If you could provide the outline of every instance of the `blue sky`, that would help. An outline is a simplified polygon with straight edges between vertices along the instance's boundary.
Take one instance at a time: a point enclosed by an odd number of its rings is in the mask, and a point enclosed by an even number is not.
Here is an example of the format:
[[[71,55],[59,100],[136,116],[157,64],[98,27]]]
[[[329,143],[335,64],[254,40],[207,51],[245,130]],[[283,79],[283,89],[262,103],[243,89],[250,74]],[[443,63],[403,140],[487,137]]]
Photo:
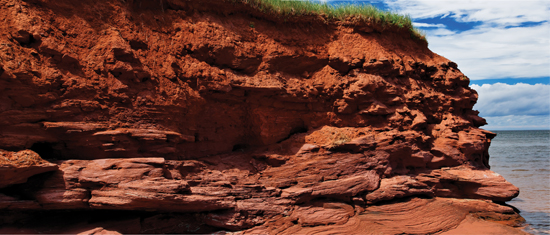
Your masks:
[[[490,130],[539,129],[550,129],[550,0],[518,0],[514,1],[498,0],[401,0],[339,1],[323,0],[331,4],[371,4],[383,9],[411,16],[414,25],[427,33],[429,47],[432,51],[457,63],[459,68],[471,81],[471,87],[479,93],[478,103],[474,107],[489,123],[482,128]]]

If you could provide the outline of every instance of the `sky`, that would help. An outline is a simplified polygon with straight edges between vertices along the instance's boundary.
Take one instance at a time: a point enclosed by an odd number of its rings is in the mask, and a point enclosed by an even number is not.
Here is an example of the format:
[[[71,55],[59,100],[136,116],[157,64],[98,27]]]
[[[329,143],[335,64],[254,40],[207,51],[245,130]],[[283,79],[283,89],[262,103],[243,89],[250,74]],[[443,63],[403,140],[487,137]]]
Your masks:
[[[396,0],[346,1],[322,0],[333,5],[345,3],[358,4],[372,4],[381,9],[408,15],[412,18],[414,26],[426,32],[429,47],[432,51],[457,63],[459,68],[470,80],[470,86],[478,92],[479,98],[473,109],[480,111],[480,116],[486,119],[489,124],[481,128],[492,130],[525,130],[550,129],[550,0],[453,0]]]

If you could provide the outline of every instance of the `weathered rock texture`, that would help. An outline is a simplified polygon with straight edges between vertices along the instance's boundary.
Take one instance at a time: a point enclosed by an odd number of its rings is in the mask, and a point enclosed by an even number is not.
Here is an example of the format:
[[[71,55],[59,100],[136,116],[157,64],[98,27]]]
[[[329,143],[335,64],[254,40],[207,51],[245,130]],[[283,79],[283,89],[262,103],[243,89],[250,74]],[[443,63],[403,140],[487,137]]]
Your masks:
[[[283,17],[264,13],[238,1],[146,1],[0,0],[0,149],[7,150],[0,153],[0,233],[110,233],[205,233],[221,231],[239,231],[243,233],[347,233],[422,233],[459,232],[478,227],[480,232],[516,233],[521,217],[503,202],[518,196],[519,190],[489,168],[488,148],[494,133],[477,128],[486,123],[472,108],[477,98],[477,93],[468,87],[469,81],[457,68],[456,64],[428,50],[425,42],[411,38],[408,30],[358,23],[353,20],[333,21],[321,16]],[[25,157],[35,161],[23,163]]]

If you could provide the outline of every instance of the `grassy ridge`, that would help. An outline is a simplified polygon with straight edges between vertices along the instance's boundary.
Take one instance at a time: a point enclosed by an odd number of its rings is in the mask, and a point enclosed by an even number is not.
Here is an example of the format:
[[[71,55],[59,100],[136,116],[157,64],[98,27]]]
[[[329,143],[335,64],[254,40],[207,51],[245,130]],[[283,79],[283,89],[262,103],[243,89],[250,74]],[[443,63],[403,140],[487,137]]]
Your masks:
[[[424,33],[417,29],[412,25],[412,21],[409,16],[381,10],[371,5],[358,5],[346,4],[335,7],[325,3],[306,1],[286,0],[239,0],[265,12],[273,12],[285,16],[289,16],[293,15],[297,16],[301,15],[322,14],[326,15],[330,19],[334,19],[343,20],[349,17],[353,17],[362,21],[378,24],[384,27],[391,26],[396,26],[400,28],[406,28],[410,30],[412,37],[426,40]]]

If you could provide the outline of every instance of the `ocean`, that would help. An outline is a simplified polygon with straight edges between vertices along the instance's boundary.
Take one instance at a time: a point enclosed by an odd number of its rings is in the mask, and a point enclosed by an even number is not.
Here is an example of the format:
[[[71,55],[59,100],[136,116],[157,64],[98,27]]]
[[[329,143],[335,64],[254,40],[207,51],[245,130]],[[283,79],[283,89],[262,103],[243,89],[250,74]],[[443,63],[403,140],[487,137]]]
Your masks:
[[[498,135],[493,139],[489,149],[491,170],[500,174],[507,180],[519,188],[520,192],[519,196],[508,203],[521,211],[521,215],[525,218],[528,224],[525,231],[533,234],[550,234],[550,131],[546,130],[539,131],[493,131]]]

